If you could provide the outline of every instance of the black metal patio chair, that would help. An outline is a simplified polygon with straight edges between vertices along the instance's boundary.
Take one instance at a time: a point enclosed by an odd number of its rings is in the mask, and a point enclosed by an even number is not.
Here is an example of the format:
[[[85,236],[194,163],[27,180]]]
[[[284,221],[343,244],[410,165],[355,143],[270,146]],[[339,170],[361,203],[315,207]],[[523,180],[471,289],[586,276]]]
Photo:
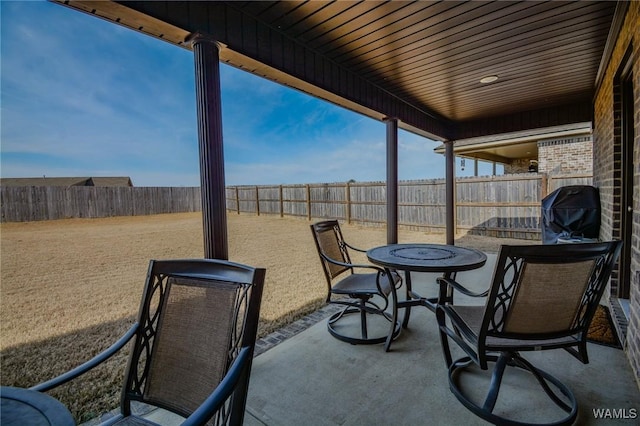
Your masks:
[[[446,364],[449,369],[449,382],[451,391],[462,404],[480,417],[495,424],[533,424],[513,414],[525,412],[527,407],[512,407],[495,411],[501,385],[509,367],[516,367],[533,375],[546,394],[557,407],[557,419],[548,424],[573,424],[577,415],[577,401],[571,390],[557,378],[538,368],[521,356],[520,351],[546,350],[563,348],[583,363],[588,363],[587,340],[588,329],[621,248],[621,241],[596,243],[532,246],[501,246],[488,296],[485,306],[438,305],[436,313]],[[489,363],[495,363],[484,401],[476,394],[470,395],[476,390],[462,385],[463,375],[471,376],[475,367],[486,371]],[[448,339],[452,340],[468,355],[453,362]]]
[[[328,286],[327,303],[345,305],[344,309],[331,316],[328,321],[328,332],[337,339],[354,344],[374,344],[385,343],[385,351],[389,351],[391,343],[400,333],[400,324],[398,320],[397,290],[402,283],[400,275],[394,272],[390,274],[383,269],[372,265],[360,264],[352,264],[348,249],[361,252],[365,251],[345,243],[338,220],[328,220],[312,224],[311,228]],[[389,331],[381,335],[370,336],[367,316],[383,318],[389,322]],[[350,314],[359,314],[359,333],[350,333],[338,323]]]
[[[132,413],[132,402],[138,402],[170,411],[186,418],[183,425],[217,424],[242,424],[256,337],[265,270],[219,260],[151,260],[137,321],[124,336],[109,348],[86,363],[56,378],[30,389],[45,392],[80,376],[108,359],[133,339],[121,400],[121,415],[106,420],[105,424],[150,424],[147,420]]]

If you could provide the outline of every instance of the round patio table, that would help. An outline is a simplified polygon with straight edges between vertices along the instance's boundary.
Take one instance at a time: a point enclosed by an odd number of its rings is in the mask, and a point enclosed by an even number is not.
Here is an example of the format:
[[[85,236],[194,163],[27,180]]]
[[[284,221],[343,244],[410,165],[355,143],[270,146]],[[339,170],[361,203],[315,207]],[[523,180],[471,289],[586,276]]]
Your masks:
[[[61,402],[46,394],[28,389],[2,386],[0,390],[1,416],[3,426],[10,426],[14,425],[19,426],[27,425],[32,426],[72,426],[76,424],[70,412]]]
[[[398,308],[405,308],[405,314],[402,327],[407,328],[411,306],[424,306],[433,311],[439,303],[451,303],[453,296],[452,289],[442,283],[439,289],[439,296],[432,298],[423,297],[413,291],[411,281],[411,272],[441,272],[447,278],[453,278],[457,272],[472,270],[482,267],[486,262],[487,258],[485,254],[475,249],[468,248],[451,245],[409,243],[411,244],[393,244],[377,247],[367,251],[367,257],[370,262],[384,267],[390,270],[401,270],[405,272],[406,300],[398,302]]]

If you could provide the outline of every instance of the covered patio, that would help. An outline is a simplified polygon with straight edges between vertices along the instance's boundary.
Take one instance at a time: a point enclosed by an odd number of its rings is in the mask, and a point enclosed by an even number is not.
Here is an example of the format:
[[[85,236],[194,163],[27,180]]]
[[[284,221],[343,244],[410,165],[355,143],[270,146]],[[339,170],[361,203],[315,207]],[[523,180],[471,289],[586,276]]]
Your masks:
[[[464,408],[449,390],[447,372],[443,358],[434,314],[425,308],[414,308],[409,326],[394,343],[390,352],[384,353],[382,345],[362,346],[350,345],[332,338],[327,331],[325,319],[257,356],[254,360],[245,417],[246,425],[294,425],[303,423],[317,425],[360,425],[364,424],[399,425],[433,424],[444,425],[477,425],[488,424]],[[538,366],[562,378],[575,394],[579,402],[578,424],[632,424],[635,420],[628,418],[596,418],[593,409],[626,409],[627,417],[632,415],[631,409],[640,407],[640,393],[623,351],[615,348],[589,343],[590,364],[584,365],[563,350],[528,353],[524,356]],[[541,398],[538,386],[525,372],[508,377],[501,394],[516,402],[529,401],[526,405],[536,407],[530,412],[521,412],[515,417],[530,421],[542,422],[558,417],[558,411],[541,409],[550,405]],[[460,282],[475,282],[474,288],[490,280],[496,256],[490,254],[486,265],[479,270],[459,273]],[[435,274],[415,274],[414,287],[427,296],[434,291]],[[463,296],[457,299],[466,303],[479,303]]]
[[[390,352],[385,352],[382,345],[351,345],[330,337],[325,322],[336,306],[328,306],[259,341],[253,364],[244,421],[244,425],[361,425],[365,424],[396,425],[434,424],[441,425],[481,425],[488,424],[464,408],[450,391],[434,313],[422,307],[414,308],[409,326],[394,343]],[[563,350],[525,353],[525,357],[539,367],[560,378],[571,388],[580,403],[576,425],[620,424],[624,425],[635,424],[640,406],[640,393],[623,350],[595,343],[588,343],[590,363],[585,366]],[[534,380],[526,373],[515,371],[506,376],[501,395],[505,396],[504,405],[499,407],[516,420],[543,422],[559,418],[559,410],[550,409]],[[492,277],[496,254],[489,254],[487,264],[478,270],[459,273],[457,278],[477,291]],[[426,296],[434,295],[436,274],[414,273],[414,289]],[[181,418],[160,409],[147,414],[150,420],[163,424],[180,424]],[[512,402],[516,406],[528,406],[532,409],[516,413],[510,412],[507,405]],[[457,297],[457,302],[473,304],[479,301],[463,296]],[[485,380],[478,387],[479,393],[488,385]],[[99,423],[99,418],[84,425],[91,426]]]
[[[194,51],[198,118],[205,257],[227,259],[226,213],[219,68],[221,61],[387,123],[387,243],[398,242],[397,193],[397,132],[399,127],[445,144],[447,168],[447,243],[453,243],[454,148],[455,140],[591,121],[594,131],[594,185],[600,188],[604,213],[601,240],[622,239],[625,246],[606,301],[618,313],[620,304],[627,305],[626,314],[616,314],[621,328],[626,330],[625,351],[592,347],[592,363],[585,368],[561,353],[551,355],[550,367],[572,375],[571,381],[584,409],[637,407],[640,372],[640,257],[638,241],[640,218],[637,186],[640,155],[637,115],[640,63],[640,7],[637,2],[376,2],[131,2],[57,1],[62,4]],[[310,418],[326,424],[385,423],[426,423],[432,419],[451,418],[451,424],[474,423],[475,419],[450,398],[431,312],[421,312],[412,319],[413,328],[403,334],[389,355],[378,348],[353,347],[333,342],[319,324],[256,358],[247,409],[255,424],[295,424]],[[357,378],[345,382],[359,389],[338,388],[335,379]],[[594,417],[588,410],[580,415],[587,424]],[[333,418],[317,417],[315,413],[335,413]],[[279,394],[279,403],[268,397]]]

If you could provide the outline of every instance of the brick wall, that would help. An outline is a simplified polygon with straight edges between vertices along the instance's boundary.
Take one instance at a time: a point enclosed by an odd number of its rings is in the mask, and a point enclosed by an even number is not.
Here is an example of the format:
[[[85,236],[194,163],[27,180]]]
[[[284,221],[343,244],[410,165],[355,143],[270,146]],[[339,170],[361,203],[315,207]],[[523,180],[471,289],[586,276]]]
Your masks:
[[[584,173],[589,174],[593,172],[593,144],[591,136],[581,136],[577,137],[538,141],[538,173],[557,174]]]
[[[630,312],[625,345],[625,349],[637,380],[640,384],[640,189],[640,31],[640,2],[630,2],[624,22],[605,72],[603,80],[596,94],[594,109],[594,131],[593,135],[594,147],[594,185],[600,188],[602,214],[601,239],[621,238],[620,220],[621,192],[621,151],[620,100],[617,94],[617,76],[627,52],[632,48],[632,61],[635,139],[633,143],[634,147],[634,187],[631,267]],[[616,271],[612,281],[618,280]],[[611,289],[615,297],[616,286]]]
[[[634,184],[632,246],[632,258],[631,271],[633,279],[631,286],[631,319],[628,333],[630,342],[629,351],[633,353],[633,359],[636,376],[640,382],[640,24],[640,5],[637,1],[631,6],[635,10],[633,16],[635,29],[633,42],[635,62],[633,66],[634,94],[634,117],[635,129],[634,152]]]
[[[541,140],[537,142],[538,151],[537,158],[515,160],[510,164],[504,164],[504,174],[529,173],[530,160],[538,160],[538,173],[555,174],[591,174],[593,170],[593,144],[592,137],[583,135],[564,138]]]

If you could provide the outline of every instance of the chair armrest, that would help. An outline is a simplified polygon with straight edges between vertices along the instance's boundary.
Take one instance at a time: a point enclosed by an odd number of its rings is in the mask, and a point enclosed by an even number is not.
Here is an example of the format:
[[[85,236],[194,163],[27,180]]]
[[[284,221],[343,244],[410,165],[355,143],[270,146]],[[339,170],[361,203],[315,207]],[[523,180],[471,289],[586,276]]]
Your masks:
[[[220,409],[236,389],[245,372],[249,374],[248,369],[250,366],[251,356],[251,352],[250,348],[245,346],[241,350],[224,377],[215,389],[206,399],[181,425],[186,426],[203,425]]]
[[[362,264],[357,264],[341,262],[328,257],[324,253],[320,253],[320,256],[325,260],[330,263],[337,265],[343,266],[349,268],[358,268],[373,269],[377,272],[380,273],[384,273],[384,269],[372,265]]]
[[[380,282],[380,277],[387,275],[387,270],[376,266],[365,264],[357,264],[340,262],[332,259],[320,252],[320,256],[325,260],[330,263],[353,269],[353,268],[370,269],[374,270],[377,274],[376,285],[380,294],[388,294],[389,292],[383,290],[382,284]],[[396,272],[390,271],[391,275],[389,279],[390,285],[394,290],[399,288],[402,284],[402,278]]]
[[[81,365],[57,377],[45,382],[35,385],[29,389],[40,392],[45,392],[63,384],[87,372],[97,366],[111,357],[115,354],[134,336],[138,329],[138,323],[135,323],[121,338],[107,349]]]
[[[368,250],[361,249],[351,245],[346,242],[343,242],[347,247],[353,250],[364,253]]]
[[[489,289],[486,290],[480,293],[473,292],[468,289],[453,279],[444,277],[438,277],[437,280],[438,284],[444,283],[448,286],[454,289],[467,296],[472,297],[485,297],[489,294]]]

